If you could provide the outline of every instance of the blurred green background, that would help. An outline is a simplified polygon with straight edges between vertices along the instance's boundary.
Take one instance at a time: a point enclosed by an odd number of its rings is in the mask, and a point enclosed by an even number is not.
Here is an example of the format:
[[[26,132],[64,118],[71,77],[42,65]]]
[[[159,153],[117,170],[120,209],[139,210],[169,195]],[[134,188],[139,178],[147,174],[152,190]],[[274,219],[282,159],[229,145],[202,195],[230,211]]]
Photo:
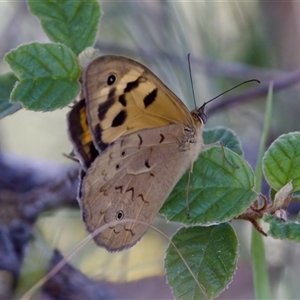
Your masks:
[[[292,84],[285,78],[300,67],[300,1],[254,1],[250,2],[230,1],[225,2],[213,1],[121,1],[102,2],[102,16],[96,46],[103,54],[117,54],[124,55],[142,62],[161,78],[186,104],[190,109],[194,108],[192,92],[188,70],[187,54],[191,52],[191,63],[196,100],[198,106],[238,83],[253,78],[260,80],[262,86],[273,80],[282,84],[282,89],[274,94],[273,118],[268,142],[270,143],[281,134],[299,130],[299,116],[300,109],[299,84]],[[0,121],[0,143],[2,151],[34,159],[52,161],[61,164],[72,164],[61,153],[70,153],[71,145],[68,139],[65,116],[69,109],[65,108],[51,113],[38,113],[22,110]],[[207,127],[223,126],[233,129],[240,137],[246,160],[254,167],[256,162],[263,124],[266,95],[259,98],[253,98],[210,114],[208,105],[208,118]],[[299,296],[299,286],[300,264],[299,259],[300,247],[296,243],[275,241],[267,237],[266,244],[274,297],[278,298],[295,299]],[[37,19],[28,12],[26,1],[20,2],[0,2],[1,37],[0,56],[21,44],[33,41],[48,42]],[[251,226],[239,221],[233,222],[239,236],[241,252],[237,273],[227,291],[219,299],[253,299],[249,243]],[[75,244],[68,241],[67,245],[60,245],[66,240],[62,236],[57,237],[58,228],[68,231],[67,236],[71,236],[79,227],[82,232],[77,241],[84,235],[84,229],[79,216],[79,212],[60,212],[55,222],[51,216],[45,217],[38,222],[41,230],[51,227],[52,234],[47,231],[47,242],[64,250],[73,248]],[[166,244],[159,236],[159,246],[154,246],[153,254],[157,269],[148,275],[147,266],[152,265],[143,258],[137,263],[142,272],[132,279],[163,274],[162,265],[163,250]],[[75,263],[84,269],[85,273],[95,278],[109,278],[104,271],[106,267],[93,264],[84,268],[78,258]],[[246,93],[258,85],[251,83],[235,90],[214,102],[214,107],[231,96]],[[1,75],[9,70],[8,65],[1,60],[0,65]],[[119,273],[115,276],[128,281],[130,276]],[[121,261],[126,257],[132,256],[127,250]],[[135,247],[140,247],[143,253],[143,241]],[[100,250],[93,249],[97,256]]]

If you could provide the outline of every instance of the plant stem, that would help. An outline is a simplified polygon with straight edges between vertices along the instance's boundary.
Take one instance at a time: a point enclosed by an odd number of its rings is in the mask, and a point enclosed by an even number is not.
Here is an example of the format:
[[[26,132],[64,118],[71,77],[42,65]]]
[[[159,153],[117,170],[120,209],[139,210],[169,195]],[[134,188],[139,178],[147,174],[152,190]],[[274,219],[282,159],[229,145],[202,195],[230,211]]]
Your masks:
[[[259,233],[252,227],[251,250],[252,262],[253,276],[254,288],[256,299],[272,299],[271,295],[269,278],[268,273],[263,236]],[[272,107],[273,91],[273,84],[271,83],[269,87],[268,98],[267,97],[266,109],[263,132],[260,143],[260,148],[256,168],[255,172],[256,182],[255,184],[256,190],[259,194],[261,192],[262,178],[262,160],[265,150],[266,146],[266,142],[269,131],[271,120]]]

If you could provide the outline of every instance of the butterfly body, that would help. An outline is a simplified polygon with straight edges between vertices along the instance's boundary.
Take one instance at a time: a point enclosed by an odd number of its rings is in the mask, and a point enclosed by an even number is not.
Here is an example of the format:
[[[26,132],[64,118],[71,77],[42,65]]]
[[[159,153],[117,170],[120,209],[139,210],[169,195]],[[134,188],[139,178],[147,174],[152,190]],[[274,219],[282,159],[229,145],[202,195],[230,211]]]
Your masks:
[[[202,135],[203,125],[201,114],[197,111],[190,112],[177,96],[168,89],[153,73],[144,66],[132,60],[117,56],[106,56],[98,58],[92,62],[85,72],[83,83],[87,126],[78,123],[74,125],[74,118],[69,114],[69,128],[79,127],[80,138],[76,140],[77,131],[71,129],[70,135],[81,161],[84,161],[83,168],[85,173],[80,188],[80,197],[79,201],[83,212],[83,219],[89,232],[93,232],[104,225],[110,223],[110,227],[94,237],[96,243],[111,251],[118,251],[133,246],[143,235],[149,226],[132,221],[116,224],[119,220],[128,219],[141,221],[150,225],[162,205],[175,185],[186,171],[192,168],[192,164],[198,157],[203,145]],[[88,152],[94,147],[100,155],[92,155]],[[87,155],[82,155],[87,151]]]

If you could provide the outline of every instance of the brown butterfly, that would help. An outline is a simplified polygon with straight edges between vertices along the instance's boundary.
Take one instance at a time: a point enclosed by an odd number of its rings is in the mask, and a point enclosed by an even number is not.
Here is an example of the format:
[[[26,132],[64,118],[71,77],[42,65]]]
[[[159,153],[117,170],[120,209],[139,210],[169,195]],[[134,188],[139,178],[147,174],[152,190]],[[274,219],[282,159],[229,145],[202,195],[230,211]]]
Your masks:
[[[198,157],[203,146],[202,131],[205,118],[204,105],[198,110],[189,111],[180,99],[155,75],[148,68],[133,60],[118,56],[105,56],[97,58],[90,63],[83,75],[83,91],[84,99],[77,103],[68,115],[69,134],[76,153],[83,167],[82,178],[79,194],[79,202],[81,206],[84,221],[88,231],[92,233],[103,225],[125,219],[139,220],[150,225],[164,202],[175,185],[186,171],[191,169],[194,162]],[[133,246],[143,235],[149,227],[132,221],[126,223],[114,224],[93,238],[97,244],[104,247],[110,251],[118,251]]]

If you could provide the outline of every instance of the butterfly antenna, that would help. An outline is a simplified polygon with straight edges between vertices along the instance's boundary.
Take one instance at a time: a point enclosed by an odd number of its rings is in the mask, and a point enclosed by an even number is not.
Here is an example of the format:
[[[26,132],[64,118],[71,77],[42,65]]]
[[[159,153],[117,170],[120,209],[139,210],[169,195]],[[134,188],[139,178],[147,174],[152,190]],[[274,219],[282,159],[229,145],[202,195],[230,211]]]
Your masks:
[[[211,102],[223,95],[242,85],[249,83],[254,82],[260,83],[260,81],[256,79],[249,79],[251,80],[247,80],[227,90],[216,96],[208,101],[203,103],[203,104],[198,110],[198,114],[200,114],[202,119],[204,122],[205,123],[207,116],[206,118],[205,109],[206,105]]]
[[[240,86],[251,82],[255,82],[260,83],[260,81],[256,79],[250,79],[252,80],[248,80],[236,85],[236,86],[233,87],[225,91],[218,95],[206,102],[203,102],[205,103],[201,106],[204,106],[221,96]]]
[[[195,110],[197,106],[195,96],[193,81],[192,76],[191,67],[190,58],[190,54],[189,52],[187,57],[188,61],[189,73],[191,85],[193,98],[195,107]]]

